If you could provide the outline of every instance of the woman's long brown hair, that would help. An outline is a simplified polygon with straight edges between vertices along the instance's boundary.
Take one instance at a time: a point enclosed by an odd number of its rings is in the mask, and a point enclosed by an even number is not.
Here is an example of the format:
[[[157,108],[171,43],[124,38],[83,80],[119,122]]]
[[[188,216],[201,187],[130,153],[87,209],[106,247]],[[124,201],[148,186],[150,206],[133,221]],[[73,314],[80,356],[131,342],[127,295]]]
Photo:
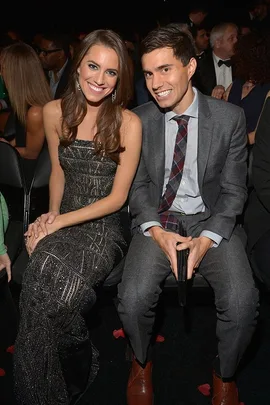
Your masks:
[[[111,94],[103,101],[98,112],[96,126],[97,124],[97,131],[94,137],[95,150],[97,154],[105,154],[115,161],[119,162],[119,154],[122,150],[120,138],[120,130],[122,123],[122,110],[127,106],[129,101],[132,97],[133,88],[132,75],[129,66],[129,56],[125,44],[119,35],[112,30],[100,29],[89,33],[82,41],[78,49],[74,58],[68,87],[61,101],[62,113],[62,125],[63,137],[60,143],[66,146],[75,141],[77,134],[78,126],[83,120],[87,111],[87,101],[82,92],[78,87],[78,75],[77,71],[83,58],[92,46],[99,44],[112,49],[117,53],[119,60],[119,71],[117,84],[115,90],[115,98],[113,102]]]
[[[40,60],[38,56],[31,46],[22,42],[19,42],[6,47],[1,54],[1,73],[6,86],[12,107],[18,118],[24,127],[26,127],[26,119],[29,106],[43,106],[48,102],[52,100],[52,96],[49,85],[42,67]]]

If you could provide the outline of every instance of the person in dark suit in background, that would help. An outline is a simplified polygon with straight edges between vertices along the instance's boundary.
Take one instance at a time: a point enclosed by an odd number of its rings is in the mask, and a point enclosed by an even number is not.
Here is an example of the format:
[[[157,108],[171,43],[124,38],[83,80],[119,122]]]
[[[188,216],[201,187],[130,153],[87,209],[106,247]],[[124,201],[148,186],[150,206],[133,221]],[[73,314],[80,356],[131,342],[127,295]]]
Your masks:
[[[43,33],[43,35],[39,42],[39,46],[37,50],[44,69],[47,74],[51,89],[54,99],[58,99],[61,98],[67,86],[71,67],[70,40],[69,36],[55,32]]]
[[[235,44],[238,38],[238,28],[236,24],[228,22],[229,23],[221,23],[214,26],[210,33],[210,44],[211,48],[204,59],[200,63],[200,70],[197,71],[193,79],[193,83],[203,94],[212,96],[221,99],[228,86],[232,83],[233,77],[231,58],[235,51]]]
[[[257,277],[268,291],[270,291],[270,252],[269,248],[270,244],[270,158],[270,91],[267,96],[257,128],[255,138],[255,142],[253,148],[253,156],[252,173],[253,189],[249,197],[244,217],[244,225],[248,239],[248,252],[251,262],[252,267]]]
[[[127,405],[152,405],[153,391],[151,380],[152,364],[150,343],[155,319],[155,310],[162,289],[161,285],[171,271],[177,276],[177,250],[189,249],[188,264],[188,278],[191,278],[196,268],[206,278],[214,290],[217,318],[218,355],[214,361],[212,405],[239,405],[235,377],[238,365],[250,341],[256,326],[258,294],[243,242],[245,236],[242,228],[236,225],[236,218],[242,211],[247,195],[246,183],[247,165],[247,154],[244,112],[239,107],[204,95],[192,87],[191,80],[196,68],[196,52],[191,36],[187,33],[170,25],[152,30],[142,42],[142,66],[146,80],[146,85],[154,100],[133,110],[142,120],[143,132],[143,143],[140,163],[130,193],[129,204],[132,221],[132,240],[126,257],[123,275],[118,292],[119,303],[118,310],[126,335],[129,339],[134,355],[127,390]],[[175,140],[187,126],[188,135],[177,144],[183,153],[176,169],[172,163],[178,160],[178,153],[174,153]],[[187,238],[179,233],[181,228],[186,228]],[[180,131],[177,121],[182,118],[183,124]],[[169,204],[168,192],[173,190],[172,197]],[[173,182],[180,175],[180,185]]]

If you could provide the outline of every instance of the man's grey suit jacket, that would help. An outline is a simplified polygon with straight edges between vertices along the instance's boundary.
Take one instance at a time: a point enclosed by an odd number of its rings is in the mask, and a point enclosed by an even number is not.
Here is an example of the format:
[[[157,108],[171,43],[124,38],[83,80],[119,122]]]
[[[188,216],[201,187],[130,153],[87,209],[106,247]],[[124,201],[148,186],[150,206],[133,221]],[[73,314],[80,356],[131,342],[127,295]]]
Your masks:
[[[247,148],[246,125],[243,109],[227,102],[204,95],[198,91],[198,180],[200,193],[206,207],[204,219],[199,223],[200,231],[207,230],[215,233],[228,240],[234,229],[237,215],[242,214],[244,204],[247,197],[246,179],[247,175]],[[162,194],[164,178],[165,162],[165,112],[151,101],[138,107],[133,110],[141,119],[143,126],[143,141],[141,157],[135,178],[132,185],[129,197],[129,204],[132,220],[133,232],[140,231],[140,224],[151,221],[159,221],[158,208]]]

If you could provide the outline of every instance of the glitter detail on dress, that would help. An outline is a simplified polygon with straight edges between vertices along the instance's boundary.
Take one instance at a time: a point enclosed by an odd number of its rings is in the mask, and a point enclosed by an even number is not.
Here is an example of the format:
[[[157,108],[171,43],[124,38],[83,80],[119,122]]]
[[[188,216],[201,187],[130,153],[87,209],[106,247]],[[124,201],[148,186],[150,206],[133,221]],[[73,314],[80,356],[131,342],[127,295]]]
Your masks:
[[[89,338],[89,333],[83,316],[94,304],[96,300],[95,287],[101,283],[113,268],[116,258],[121,258],[126,247],[120,223],[119,213],[115,213],[102,218],[60,230],[46,237],[39,242],[29,261],[28,266],[24,274],[20,299],[20,311],[21,315],[18,335],[15,344],[14,365],[15,392],[18,403],[22,405],[68,405],[73,398],[69,386],[73,386],[71,364],[79,366],[75,356],[83,353],[85,377],[80,376],[80,382],[85,381],[83,391],[92,382],[98,370],[97,353]],[[59,159],[65,174],[65,188],[61,208],[61,213],[77,210],[107,196],[111,192],[117,164],[108,157],[95,155],[92,141],[77,140],[68,147],[59,146]]]

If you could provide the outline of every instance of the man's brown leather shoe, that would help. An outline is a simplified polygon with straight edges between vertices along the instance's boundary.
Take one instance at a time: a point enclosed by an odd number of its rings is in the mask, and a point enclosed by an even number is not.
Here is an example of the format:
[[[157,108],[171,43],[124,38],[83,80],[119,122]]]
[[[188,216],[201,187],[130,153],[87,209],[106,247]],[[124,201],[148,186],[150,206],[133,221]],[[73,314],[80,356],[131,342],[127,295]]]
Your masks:
[[[234,381],[228,382],[223,382],[221,378],[216,375],[214,371],[213,374],[213,388],[212,401],[212,405],[239,405],[238,392],[236,384]]]
[[[133,358],[132,366],[128,381],[127,394],[127,405],[153,405],[153,398],[152,375],[152,362],[148,362],[143,369],[138,362]]]

